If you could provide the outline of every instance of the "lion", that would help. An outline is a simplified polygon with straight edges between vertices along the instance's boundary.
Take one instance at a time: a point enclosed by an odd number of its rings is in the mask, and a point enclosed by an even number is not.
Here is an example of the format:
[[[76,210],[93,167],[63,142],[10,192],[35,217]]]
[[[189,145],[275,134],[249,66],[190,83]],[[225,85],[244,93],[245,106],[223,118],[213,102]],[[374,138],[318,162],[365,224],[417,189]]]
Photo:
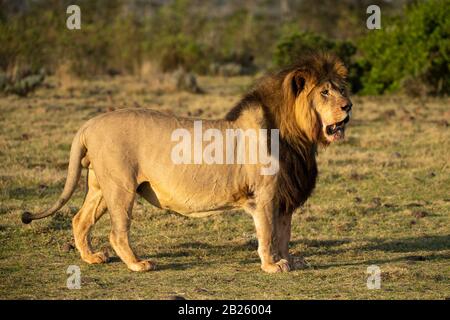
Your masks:
[[[180,213],[187,216],[203,216],[219,212],[242,210],[250,214],[255,225],[262,270],[269,273],[286,272],[292,270],[292,262],[289,252],[292,214],[308,199],[314,189],[318,172],[316,158],[319,147],[344,139],[345,129],[351,115],[352,104],[346,85],[347,70],[340,59],[330,54],[322,53],[302,57],[293,66],[262,77],[250,91],[221,120],[203,120],[203,128],[214,128],[222,132],[228,129],[274,129],[279,131],[279,170],[273,175],[262,175],[260,171],[262,164],[205,164],[174,164],[170,156],[174,144],[170,136],[176,129],[183,128],[191,132],[195,119],[167,115],[150,109],[123,109],[100,115],[89,120],[78,130],[72,142],[67,177],[63,191],[56,203],[48,209],[36,214],[24,212],[21,221],[26,224],[53,214],[67,202],[75,190],[83,168],[87,168],[87,192],[83,205],[73,219],[73,230],[75,245],[84,261],[90,264],[106,263],[109,256],[104,252],[94,252],[91,246],[89,234],[95,223],[108,211],[111,222],[110,243],[115,252],[131,271],[146,271],[155,269],[155,262],[139,259],[130,246],[129,235],[134,201],[138,194],[156,207]]]

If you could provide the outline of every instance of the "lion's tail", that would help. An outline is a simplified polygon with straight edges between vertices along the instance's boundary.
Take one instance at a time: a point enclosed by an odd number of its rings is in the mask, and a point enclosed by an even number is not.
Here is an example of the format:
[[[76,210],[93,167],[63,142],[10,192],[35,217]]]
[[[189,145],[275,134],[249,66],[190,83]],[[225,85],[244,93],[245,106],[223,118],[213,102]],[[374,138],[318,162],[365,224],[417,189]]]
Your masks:
[[[72,143],[71,147],[67,178],[65,184],[63,191],[59,198],[53,206],[45,210],[38,213],[34,213],[26,212],[23,213],[21,219],[24,224],[29,224],[32,220],[41,219],[46,217],[55,213],[69,200],[73,193],[76,187],[81,174],[82,167],[81,162],[83,158],[86,154],[87,149],[81,141],[82,129],[80,129],[75,136]]]

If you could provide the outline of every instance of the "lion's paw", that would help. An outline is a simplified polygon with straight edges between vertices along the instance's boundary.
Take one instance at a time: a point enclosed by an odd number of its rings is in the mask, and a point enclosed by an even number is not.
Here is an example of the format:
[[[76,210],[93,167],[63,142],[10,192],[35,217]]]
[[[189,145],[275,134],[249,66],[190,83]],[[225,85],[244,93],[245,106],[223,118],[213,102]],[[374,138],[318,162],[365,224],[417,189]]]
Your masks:
[[[90,264],[99,264],[108,262],[109,258],[107,254],[104,252],[98,252],[88,256],[83,256],[82,259],[86,262]]]
[[[290,270],[291,269],[288,261],[284,259],[282,259],[277,262],[272,264],[265,264],[261,266],[262,270],[269,273],[289,272]]]
[[[140,272],[155,270],[156,269],[156,265],[152,262],[147,260],[144,260],[128,265],[128,268],[133,271]]]

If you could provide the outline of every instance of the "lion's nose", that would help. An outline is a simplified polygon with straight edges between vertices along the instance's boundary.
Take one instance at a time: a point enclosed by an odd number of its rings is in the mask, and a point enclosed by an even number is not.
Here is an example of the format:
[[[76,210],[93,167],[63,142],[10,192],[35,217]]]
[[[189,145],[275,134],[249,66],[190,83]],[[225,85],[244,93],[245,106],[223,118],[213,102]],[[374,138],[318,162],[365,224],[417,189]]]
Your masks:
[[[343,111],[349,112],[350,111],[352,107],[352,103],[350,102],[343,107],[341,107]]]

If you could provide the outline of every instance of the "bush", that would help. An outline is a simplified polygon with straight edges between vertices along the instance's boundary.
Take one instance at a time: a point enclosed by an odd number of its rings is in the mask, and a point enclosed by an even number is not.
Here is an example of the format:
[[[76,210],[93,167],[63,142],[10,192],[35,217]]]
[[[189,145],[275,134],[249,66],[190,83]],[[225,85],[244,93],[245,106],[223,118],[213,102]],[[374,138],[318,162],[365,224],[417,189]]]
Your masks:
[[[356,52],[356,48],[351,42],[347,41],[330,40],[320,35],[310,32],[294,32],[283,38],[277,45],[274,54],[274,61],[276,65],[281,67],[293,64],[299,56],[312,52],[323,51],[332,52],[342,59],[344,63],[350,70],[349,80],[352,91],[358,91],[361,86],[359,79],[361,67],[356,65],[352,61],[352,57]]]
[[[358,46],[361,51],[362,57],[357,64],[364,70],[361,79],[363,87],[362,93],[369,94],[381,94],[387,92],[392,92],[402,89],[412,91],[419,87],[427,87],[427,93],[438,94],[450,94],[450,75],[449,71],[450,57],[450,43],[449,39],[450,25],[450,8],[448,0],[431,0],[417,3],[406,9],[406,15],[402,18],[391,19],[384,22],[384,29],[371,31],[367,36],[360,41]]]
[[[326,33],[329,25],[337,25],[336,32],[328,32],[328,37],[312,32],[300,32],[308,23],[299,23],[297,7],[305,9],[313,2],[309,0],[298,6],[292,3],[290,17],[282,16],[277,18],[254,6],[244,7],[237,5],[223,6],[225,13],[217,14],[213,11],[216,5],[189,0],[164,1],[152,8],[150,15],[139,11],[143,2],[135,7],[123,0],[77,0],[82,9],[82,30],[68,30],[65,26],[65,10],[70,0],[27,1],[29,8],[21,12],[10,9],[0,0],[0,70],[10,79],[20,78],[24,69],[36,74],[43,66],[50,75],[61,65],[67,65],[72,73],[82,77],[99,75],[132,74],[139,70],[144,61],[158,62],[162,71],[172,71],[181,68],[188,72],[233,75],[254,73],[257,67],[269,67],[273,61],[278,67],[292,64],[298,56],[310,51],[320,50],[333,52],[342,59],[349,68],[349,80],[352,91],[370,94],[380,94],[404,89],[418,94],[427,93],[448,94],[450,90],[449,69],[449,50],[450,11],[449,0],[414,1],[414,5],[406,8],[403,17],[389,18],[388,6],[383,8],[383,29],[370,31],[356,43],[343,40],[333,40],[330,36],[345,36],[353,31],[340,32],[338,12],[358,12],[366,5],[360,4],[352,9],[345,3],[339,5],[337,11],[320,17],[319,27],[314,28],[314,23],[309,27]],[[0,87],[5,87],[4,80],[0,79]],[[356,15],[344,16],[350,19]]]
[[[202,73],[207,69],[207,63],[203,58],[203,51],[201,46],[189,37],[182,34],[178,34],[173,36],[167,36],[159,41],[155,46],[154,49],[160,53],[157,56],[162,71],[166,72],[175,70],[181,67],[182,68],[187,71],[194,71]]]
[[[159,8],[152,17],[147,20],[146,41],[146,53],[154,60],[159,61],[161,69],[166,72],[176,70],[180,67],[187,71],[193,71],[200,74],[211,73],[211,65],[216,64],[220,65],[230,63],[239,64],[248,74],[253,68],[253,50],[257,45],[261,45],[256,34],[264,34],[256,27],[261,25],[251,17],[250,13],[245,10],[239,10],[226,18],[212,19],[207,12],[192,9],[192,1],[182,0],[176,0]],[[242,30],[247,25],[246,31]]]
[[[64,25],[59,28],[59,35],[53,46],[55,51],[59,51],[58,64],[70,64],[70,72],[81,77],[89,77],[93,75],[131,73],[139,69],[142,58],[143,37],[141,31],[142,27],[133,14],[122,11],[122,0],[102,0],[92,1],[84,0],[79,4],[83,8],[82,17],[82,25],[80,30],[68,30]]]
[[[9,74],[22,69],[30,69],[35,73],[44,66],[49,73],[55,72],[60,64],[68,67],[68,71],[80,77],[89,77],[99,75],[132,74],[139,70],[144,61],[157,61],[163,71],[172,71],[180,68],[202,74],[209,73],[213,64],[230,66],[232,64],[238,65],[239,74],[254,73],[256,60],[265,64],[270,58],[271,49],[278,34],[278,21],[270,19],[240,5],[231,5],[232,11],[217,15],[212,11],[217,5],[189,0],[165,1],[155,5],[146,4],[142,1],[133,5],[124,0],[77,0],[76,2],[82,9],[81,30],[68,30],[65,25],[66,8],[71,2],[67,0],[28,1],[29,7],[25,10],[15,11],[11,6],[7,6],[0,1],[0,70]],[[148,12],[141,12],[140,8],[151,8]]]
[[[42,85],[45,79],[45,71],[42,69],[39,73],[33,74],[24,73],[20,75],[16,75],[15,78],[8,77],[5,73],[0,73],[0,92],[7,94],[15,94],[22,97],[25,97],[32,92],[37,88]]]
[[[40,14],[32,10],[29,15],[19,16],[10,20],[0,21],[0,69],[9,73],[21,72],[24,69],[29,69],[33,72],[37,72],[44,66],[51,66],[58,53],[54,51],[55,43],[57,38],[58,22],[55,14],[51,12],[47,12]],[[12,74],[13,78],[16,75]]]

